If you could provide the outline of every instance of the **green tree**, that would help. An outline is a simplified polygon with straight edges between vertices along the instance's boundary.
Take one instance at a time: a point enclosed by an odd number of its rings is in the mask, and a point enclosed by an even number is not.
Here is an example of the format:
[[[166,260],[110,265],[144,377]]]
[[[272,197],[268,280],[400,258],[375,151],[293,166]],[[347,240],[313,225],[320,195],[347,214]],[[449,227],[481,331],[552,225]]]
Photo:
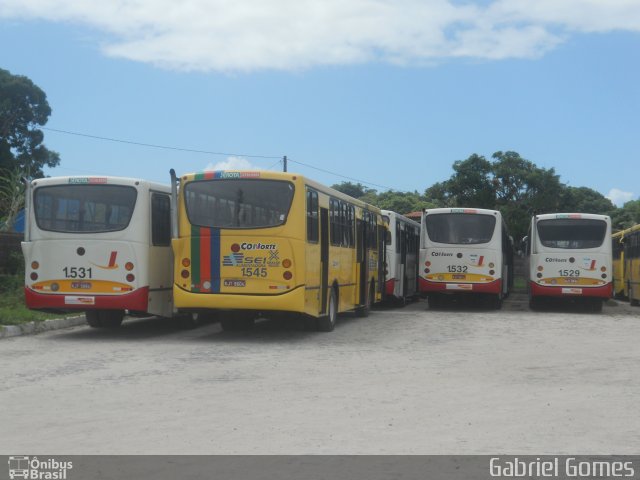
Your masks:
[[[588,187],[576,187],[566,186],[563,192],[561,204],[565,212],[591,213],[598,214],[612,215],[616,208],[610,200],[600,193]]]
[[[624,204],[623,207],[615,209],[612,213],[612,222],[614,229],[619,230],[629,228],[640,223],[640,200],[632,200]]]
[[[46,124],[51,113],[51,109],[47,101],[45,93],[28,78],[24,76],[13,75],[8,71],[0,69],[0,169],[11,171],[18,170],[30,178],[39,178],[44,176],[42,169],[44,166],[53,167],[57,166],[60,161],[58,153],[51,151],[43,144],[44,134],[38,127]]]
[[[21,172],[17,169],[10,171],[0,169],[0,231],[10,231],[14,224],[16,217],[24,205],[24,194],[25,190]]]
[[[492,180],[491,162],[487,161],[485,157],[473,153],[468,159],[454,162],[453,167],[454,173],[449,180],[435,184],[424,192],[426,197],[436,204],[445,207],[465,207],[492,208],[495,203],[495,190]]]
[[[335,184],[330,187],[352,197],[358,199],[366,195],[370,197],[377,194],[377,190],[366,187],[360,183],[355,184],[351,182],[344,181],[339,184]]]

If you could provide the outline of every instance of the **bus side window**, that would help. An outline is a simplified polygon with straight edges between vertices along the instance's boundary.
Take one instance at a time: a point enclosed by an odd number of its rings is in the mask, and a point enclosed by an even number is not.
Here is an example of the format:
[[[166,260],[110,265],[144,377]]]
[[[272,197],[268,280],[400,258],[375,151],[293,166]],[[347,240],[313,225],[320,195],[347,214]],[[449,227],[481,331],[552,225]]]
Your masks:
[[[171,237],[170,228],[170,196],[163,194],[153,193],[151,201],[152,245],[157,246],[169,246]]]
[[[315,190],[307,189],[307,241],[313,243],[317,243],[319,239],[319,227],[318,222],[319,218],[318,209],[318,194]]]

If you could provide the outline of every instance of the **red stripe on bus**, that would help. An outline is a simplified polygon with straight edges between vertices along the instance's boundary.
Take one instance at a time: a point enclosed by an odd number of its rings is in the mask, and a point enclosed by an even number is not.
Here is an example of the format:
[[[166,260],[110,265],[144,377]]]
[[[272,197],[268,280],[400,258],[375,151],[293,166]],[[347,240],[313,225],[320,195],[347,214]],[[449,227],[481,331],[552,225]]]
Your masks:
[[[201,285],[202,285],[206,282],[211,282],[211,228],[200,228],[200,275]],[[201,286],[201,291],[205,288]]]
[[[108,266],[110,267],[114,267],[116,264],[117,251],[112,251],[110,255],[110,258]]]

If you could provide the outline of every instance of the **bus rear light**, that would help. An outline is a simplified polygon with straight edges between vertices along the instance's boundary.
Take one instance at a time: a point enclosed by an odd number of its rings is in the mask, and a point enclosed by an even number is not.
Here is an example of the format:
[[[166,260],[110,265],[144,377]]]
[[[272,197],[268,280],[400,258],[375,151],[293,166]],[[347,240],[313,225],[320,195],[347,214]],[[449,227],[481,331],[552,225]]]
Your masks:
[[[39,262],[35,261],[34,260],[31,264],[31,268],[34,270],[37,270],[39,267]]]
[[[489,273],[490,275],[494,275],[495,273],[495,271],[494,270],[490,270]]]
[[[191,263],[189,258],[183,258],[181,263],[183,267],[188,268],[191,264]]]
[[[38,274],[36,272],[32,272],[30,275],[30,277],[32,281],[36,281],[38,278]]]
[[[189,274],[190,275],[188,270],[182,270],[181,273],[181,277],[185,279],[189,278]]]
[[[286,271],[285,273],[284,271],[283,278],[286,280],[291,280],[293,276],[293,275],[290,271]]]
[[[240,250],[240,245],[238,244],[233,244],[231,247],[232,252],[234,253],[238,253]]]
[[[288,269],[289,268],[292,266],[292,261],[289,259],[285,259],[284,261],[283,259],[282,265],[283,267]]]
[[[130,273],[131,274],[127,274],[126,279],[129,282],[133,282],[135,280],[135,276],[134,275]]]
[[[431,266],[431,262],[430,261],[426,261],[425,264],[426,267],[430,267]]]
[[[495,266],[496,265],[492,262],[488,264],[489,268],[493,269]]]
[[[424,274],[425,272],[426,274],[430,273],[430,269],[429,268],[425,268],[424,270]]]
[[[602,266],[601,269],[602,272],[606,272],[607,269],[606,266]]]
[[[134,266],[135,265],[131,262],[127,262],[125,265],[125,269],[128,271],[129,271],[133,270]]]
[[[543,271],[543,266],[538,266],[537,269],[540,273],[541,272]]]
[[[607,274],[605,273],[604,272],[601,276],[601,278],[605,279],[607,278]]]
[[[543,274],[542,276],[542,273],[538,273],[537,276],[537,278],[542,278]]]

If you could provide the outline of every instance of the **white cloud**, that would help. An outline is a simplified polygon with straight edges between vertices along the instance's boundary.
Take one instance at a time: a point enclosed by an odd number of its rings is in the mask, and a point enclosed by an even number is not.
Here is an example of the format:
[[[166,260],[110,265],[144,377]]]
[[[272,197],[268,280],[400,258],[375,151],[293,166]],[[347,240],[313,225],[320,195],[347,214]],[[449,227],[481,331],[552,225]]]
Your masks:
[[[498,0],[477,3],[448,0],[182,0],[113,0],[104,3],[87,0],[0,0],[0,18],[40,19],[89,25],[108,34],[102,48],[107,55],[149,63],[171,69],[209,71],[247,71],[263,69],[293,70],[323,65],[340,65],[378,61],[402,64],[422,64],[445,58],[460,57],[485,59],[532,58],[542,55],[574,32],[603,32],[617,30],[640,32],[640,3],[636,0]]]
[[[606,196],[610,200],[617,206],[621,206],[625,203],[634,199],[635,198],[635,194],[631,192],[626,192],[616,188],[612,188]]]
[[[250,162],[243,158],[239,157],[228,157],[226,161],[215,163],[211,162],[205,167],[205,171],[232,170],[263,170],[262,168],[254,166]]]

